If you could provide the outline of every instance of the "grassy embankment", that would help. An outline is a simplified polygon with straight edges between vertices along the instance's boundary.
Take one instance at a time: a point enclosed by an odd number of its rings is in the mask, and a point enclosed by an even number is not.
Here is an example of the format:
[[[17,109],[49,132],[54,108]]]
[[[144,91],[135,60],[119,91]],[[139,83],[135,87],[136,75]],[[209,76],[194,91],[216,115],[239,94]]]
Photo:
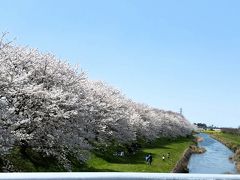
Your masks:
[[[240,136],[235,134],[226,133],[213,131],[206,131],[204,132],[209,134],[214,138],[218,140],[224,144],[229,148],[235,152],[235,154],[233,158],[237,163],[237,168],[240,173]]]
[[[88,164],[83,165],[78,162],[74,159],[71,160],[73,165],[73,171],[81,172],[82,171],[110,172],[169,172],[173,169],[176,164],[181,158],[185,150],[193,143],[191,138],[179,138],[174,140],[164,139],[159,139],[149,144],[143,144],[141,149],[134,154],[123,157],[117,157],[110,153],[111,151],[110,149],[105,155],[96,153],[92,153],[90,158],[87,163]],[[27,151],[23,154],[19,148],[16,148],[8,158],[14,166],[17,171],[29,172],[33,172],[64,171],[63,167],[58,165],[57,161],[52,158],[44,158],[39,154],[30,150]],[[153,161],[151,167],[145,163],[145,154],[151,153],[153,157]],[[167,153],[170,153],[170,159],[166,158],[164,162],[161,157],[164,153],[165,157]]]
[[[88,163],[88,167],[96,169],[98,171],[108,171],[131,172],[170,172],[181,158],[184,152],[192,143],[192,138],[178,138],[180,139],[173,140],[163,139],[159,139],[152,143],[143,145],[143,148],[135,154],[127,156],[121,158],[119,157],[114,157],[110,155],[110,158],[105,156],[106,157],[100,157],[93,154]],[[153,161],[151,166],[146,165],[145,158],[145,154],[151,153],[153,157]],[[165,157],[167,153],[170,153],[170,158],[165,158],[165,161],[161,160],[164,153]]]
[[[240,136],[238,135],[227,133],[220,132],[214,131],[204,131],[204,132],[209,134],[215,138],[216,139],[223,143],[228,147],[234,151],[236,151],[239,147],[240,149]]]

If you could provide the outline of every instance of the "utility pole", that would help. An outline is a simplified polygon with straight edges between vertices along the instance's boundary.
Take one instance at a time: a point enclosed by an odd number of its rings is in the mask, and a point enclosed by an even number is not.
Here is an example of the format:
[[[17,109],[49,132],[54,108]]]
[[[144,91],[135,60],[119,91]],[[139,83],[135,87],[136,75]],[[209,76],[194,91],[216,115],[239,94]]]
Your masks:
[[[180,113],[182,116],[182,108],[180,108]]]

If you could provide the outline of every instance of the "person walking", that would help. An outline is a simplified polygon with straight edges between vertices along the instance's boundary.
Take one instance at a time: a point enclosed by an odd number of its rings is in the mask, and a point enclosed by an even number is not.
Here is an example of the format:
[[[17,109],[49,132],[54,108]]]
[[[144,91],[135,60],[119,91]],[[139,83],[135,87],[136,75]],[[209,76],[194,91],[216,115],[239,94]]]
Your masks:
[[[165,160],[165,156],[163,154],[162,159],[164,162]]]
[[[148,165],[148,161],[149,155],[148,153],[145,157],[145,160]]]
[[[151,165],[153,160],[153,158],[151,154],[149,154],[148,159],[148,164]]]

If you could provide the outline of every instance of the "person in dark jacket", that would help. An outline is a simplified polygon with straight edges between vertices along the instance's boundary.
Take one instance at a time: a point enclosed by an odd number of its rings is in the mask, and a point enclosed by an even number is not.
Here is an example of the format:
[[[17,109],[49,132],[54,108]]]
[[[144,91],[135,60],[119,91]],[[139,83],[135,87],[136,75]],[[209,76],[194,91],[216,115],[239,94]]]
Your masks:
[[[153,158],[151,154],[149,154],[148,159],[148,164],[151,165],[153,160]]]

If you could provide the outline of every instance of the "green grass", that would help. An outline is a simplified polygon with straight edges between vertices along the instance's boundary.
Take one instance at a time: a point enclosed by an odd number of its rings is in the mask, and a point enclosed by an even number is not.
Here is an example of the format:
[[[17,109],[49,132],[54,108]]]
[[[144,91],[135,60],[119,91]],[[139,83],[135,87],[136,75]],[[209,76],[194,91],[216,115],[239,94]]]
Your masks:
[[[122,158],[118,157],[108,158],[113,154],[109,154],[106,158],[97,155],[96,154],[92,154],[90,159],[87,163],[87,167],[89,171],[120,172],[169,172],[173,169],[177,162],[182,157],[183,153],[192,143],[192,138],[178,138],[180,139],[173,140],[163,139],[159,139],[156,141],[144,146],[143,148],[134,155],[128,156]],[[145,159],[145,154],[151,153],[153,157],[153,161],[151,166],[146,164]],[[162,155],[166,155],[169,151],[171,157],[168,159],[166,158],[164,162],[162,159]]]
[[[221,137],[229,141],[238,145],[240,145],[240,136],[238,135],[231,134],[225,133],[221,133],[221,135],[220,133]]]
[[[28,147],[24,153],[23,153],[21,149],[21,148],[16,146],[11,152],[12,153],[8,154],[6,158],[11,162],[14,167],[14,168],[16,171],[27,172],[62,172],[66,170],[61,166],[58,164],[57,160],[51,157],[44,157],[39,153],[36,152],[29,148]]]
[[[191,138],[179,138],[175,140],[165,139],[159,139],[154,142],[142,145],[142,148],[136,154],[132,155],[128,155],[124,157],[117,157],[112,154],[116,151],[116,147],[111,149],[111,148],[105,149],[107,150],[104,154],[99,151],[92,152],[89,159],[86,164],[81,163],[75,158],[69,155],[69,159],[72,163],[72,171],[77,172],[169,172],[173,169],[177,162],[182,156],[184,151],[193,143]],[[52,157],[44,157],[39,153],[28,147],[24,152],[20,147],[16,146],[6,158],[11,162],[14,167],[14,171],[29,172],[62,172],[67,171]],[[151,153],[153,157],[153,161],[151,166],[146,164],[145,159],[146,154],[148,154]],[[162,161],[162,156],[164,153],[165,157],[167,153],[170,153],[170,159],[166,158],[165,161]],[[0,168],[2,163],[0,162]]]

